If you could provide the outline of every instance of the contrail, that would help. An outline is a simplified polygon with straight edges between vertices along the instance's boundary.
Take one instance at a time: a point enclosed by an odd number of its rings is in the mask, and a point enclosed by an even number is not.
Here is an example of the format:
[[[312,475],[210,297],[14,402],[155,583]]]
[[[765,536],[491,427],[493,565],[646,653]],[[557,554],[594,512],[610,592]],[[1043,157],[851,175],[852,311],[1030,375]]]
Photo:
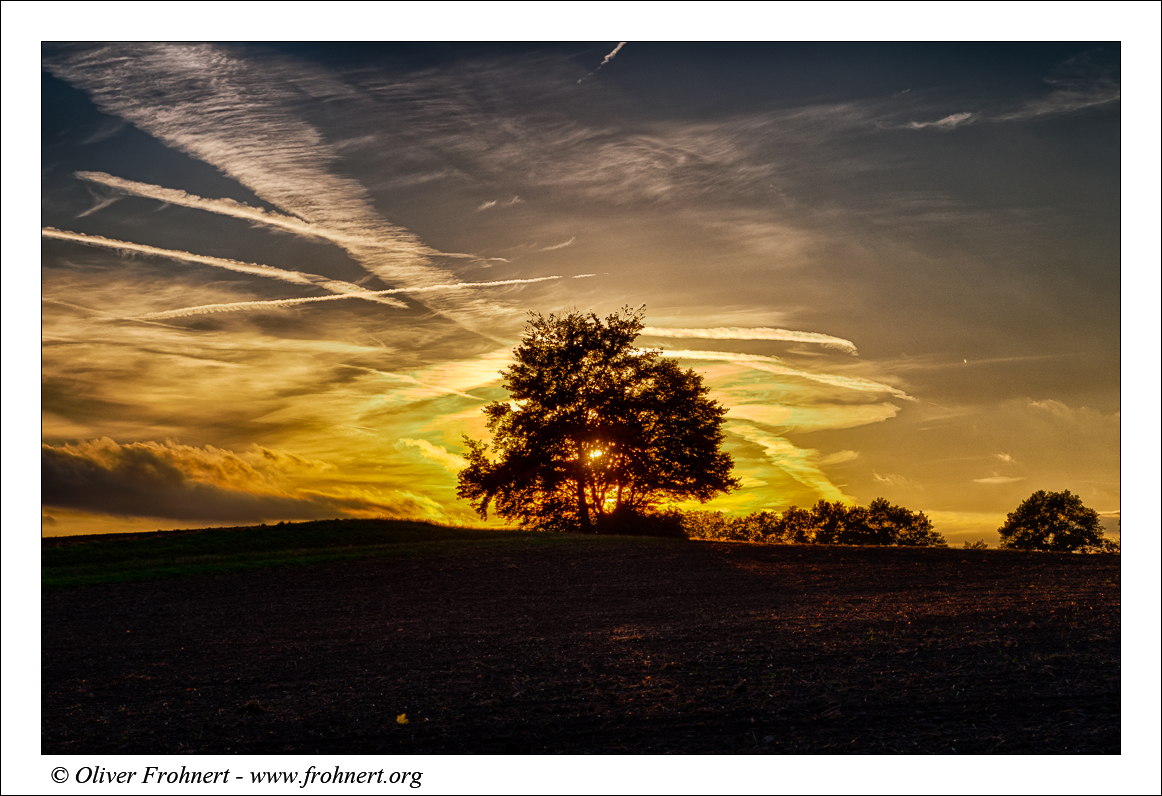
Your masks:
[[[444,394],[454,395],[478,401],[483,400],[466,392],[427,383],[410,376],[388,372],[366,367],[347,364],[345,367],[347,367],[375,374],[385,378],[398,380],[413,384],[420,387],[431,389]]]
[[[622,41],[618,43],[616,47],[607,55],[597,69],[599,69],[607,64],[611,61],[627,42]]]
[[[279,228],[299,235],[327,240],[342,246],[375,246],[379,241],[373,236],[338,230],[307,222],[294,216],[269,211],[229,199],[209,199],[181,190],[124,179],[103,172],[79,171],[73,174],[78,179],[106,186],[122,193],[150,199],[169,204],[197,209]],[[481,257],[472,254],[455,252],[442,252],[418,243],[416,247],[428,256],[479,260],[483,261],[502,259]],[[102,207],[102,203],[81,215],[86,215]]]
[[[795,376],[817,382],[847,389],[865,392],[887,393],[906,400],[916,400],[897,388],[866,379],[813,373],[788,367],[774,357],[718,351],[684,350],[662,350],[662,354],[669,357],[729,362],[733,364],[779,375]]]
[[[180,327],[162,323],[158,323],[148,319],[138,319],[126,318],[115,313],[84,306],[61,300],[43,297],[42,303],[54,304],[60,306],[97,315],[108,316],[109,320],[140,320],[140,322],[167,328],[180,329]]]
[[[438,257],[481,258],[436,251],[408,230],[390,223],[378,211],[366,186],[332,171],[343,156],[321,131],[300,116],[300,95],[294,86],[300,79],[331,75],[300,62],[271,58],[247,60],[222,45],[147,43],[54,46],[42,63],[53,75],[86,92],[98,109],[137,126],[166,146],[214,166],[279,212],[266,213],[218,200],[173,196],[186,204],[329,239],[341,245],[355,262],[388,284],[426,286],[457,278],[435,262]],[[453,293],[432,293],[428,306],[460,326],[495,342],[502,343],[488,331],[506,309],[469,295]],[[152,188],[124,181],[119,188],[148,195]],[[97,171],[83,178],[94,182]]]
[[[591,72],[584,77],[578,80],[577,83],[580,84],[586,79],[594,74],[611,61],[624,46],[627,42],[622,41],[618,43],[614,49],[610,53],[606,55],[602,62]]]
[[[688,338],[738,340],[768,340],[812,343],[841,349],[852,354],[857,354],[856,346],[851,341],[825,334],[764,327],[747,328],[733,327],[699,328],[676,328],[644,327],[641,333],[647,336],[666,338]]]
[[[375,292],[341,280],[334,280],[318,275],[276,268],[271,266],[200,255],[179,251],[60,230],[52,227],[43,227],[42,236],[127,252],[163,257],[179,261],[212,266],[243,273],[276,279],[296,284],[322,288],[337,294],[355,296],[391,306],[406,308],[406,304],[395,299],[377,296]]]
[[[354,298],[363,298],[372,300],[394,294],[408,294],[537,283],[565,278],[560,275],[536,278],[503,280],[487,282],[465,282],[410,288],[396,288],[377,291],[366,291],[328,296],[222,303],[195,306],[133,316],[136,320],[154,320],[228,312],[234,312],[265,307],[284,307]],[[588,274],[575,276],[571,278],[587,278],[595,275]]]
[[[558,244],[547,246],[537,250],[537,253],[551,251],[567,247],[574,243],[576,239],[575,235],[568,240]]]

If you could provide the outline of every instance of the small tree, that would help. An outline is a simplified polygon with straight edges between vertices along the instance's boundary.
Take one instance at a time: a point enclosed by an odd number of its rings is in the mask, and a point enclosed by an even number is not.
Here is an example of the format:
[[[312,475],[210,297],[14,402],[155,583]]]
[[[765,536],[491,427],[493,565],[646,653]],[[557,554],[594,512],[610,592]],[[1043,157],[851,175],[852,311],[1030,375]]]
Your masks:
[[[1009,515],[999,531],[1001,548],[1067,552],[1079,551],[1088,552],[1106,551],[1110,547],[1105,541],[1097,512],[1084,506],[1079,497],[1069,492],[1047,492],[1042,490],[1034,493]]]
[[[792,506],[783,511],[780,519],[781,531],[781,538],[788,543],[803,544],[813,542],[815,530],[814,519],[810,510]]]
[[[489,458],[489,445],[464,437],[468,466],[459,473],[458,492],[484,518],[491,503],[501,517],[544,529],[588,532],[631,528],[635,518],[653,513],[666,500],[694,499],[702,502],[740,485],[731,475],[732,458],[720,450],[725,407],[708,398],[700,376],[653,351],[636,349],[633,342],[643,327],[643,311],[626,308],[605,318],[574,312],[564,316],[532,314],[522,341],[514,352],[515,363],[501,373],[512,400],[489,404],[484,410],[496,460]]]
[[[848,513],[847,507],[840,501],[830,502],[820,498],[810,511],[815,530],[813,541],[818,544],[839,544],[841,536],[844,532]]]

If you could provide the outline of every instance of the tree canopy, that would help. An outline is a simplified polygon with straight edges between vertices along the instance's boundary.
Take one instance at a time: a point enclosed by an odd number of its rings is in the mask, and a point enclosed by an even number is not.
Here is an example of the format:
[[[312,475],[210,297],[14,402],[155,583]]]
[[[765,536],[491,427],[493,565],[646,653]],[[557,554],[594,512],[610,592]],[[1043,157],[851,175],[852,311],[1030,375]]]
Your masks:
[[[643,327],[644,310],[626,308],[601,320],[597,315],[574,312],[564,315],[531,313],[524,337],[514,352],[515,363],[502,372],[511,400],[491,403],[483,409],[492,438],[491,454],[487,443],[464,436],[468,466],[459,473],[458,493],[484,519],[491,504],[500,517],[543,529],[593,532],[615,526],[627,516],[640,517],[658,509],[665,500],[706,500],[740,485],[731,475],[732,458],[720,450],[725,407],[708,398],[701,376],[654,351],[635,348],[634,342]]]
[[[1034,493],[1007,516],[1005,523],[999,530],[1001,548],[1066,552],[1095,552],[1113,550],[1118,546],[1105,540],[1098,513],[1084,506],[1080,497],[1069,492],[1047,492],[1043,490]]]

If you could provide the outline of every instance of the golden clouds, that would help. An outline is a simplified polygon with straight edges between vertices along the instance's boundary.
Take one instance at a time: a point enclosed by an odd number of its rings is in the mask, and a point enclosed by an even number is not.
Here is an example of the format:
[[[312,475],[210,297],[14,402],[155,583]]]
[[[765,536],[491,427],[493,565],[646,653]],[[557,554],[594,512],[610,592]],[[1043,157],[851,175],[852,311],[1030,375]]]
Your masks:
[[[404,491],[346,486],[328,489],[311,488],[311,475],[331,469],[329,464],[288,453],[259,447],[246,456],[209,445],[197,447],[170,441],[120,444],[106,437],[75,444],[42,445],[42,504],[50,510],[63,509],[69,512],[214,523],[254,523],[278,520],[313,519],[340,516],[443,516],[439,506],[432,499]]]
[[[730,423],[729,430],[747,440],[762,447],[769,462],[776,467],[823,499],[848,503],[854,502],[832,483],[820,468],[818,451],[798,448],[786,439],[742,423]]]
[[[463,458],[457,455],[449,453],[445,447],[434,445],[426,440],[405,438],[400,440],[397,445],[416,449],[420,456],[435,462],[450,473],[455,474],[464,468],[468,466],[468,462]]]

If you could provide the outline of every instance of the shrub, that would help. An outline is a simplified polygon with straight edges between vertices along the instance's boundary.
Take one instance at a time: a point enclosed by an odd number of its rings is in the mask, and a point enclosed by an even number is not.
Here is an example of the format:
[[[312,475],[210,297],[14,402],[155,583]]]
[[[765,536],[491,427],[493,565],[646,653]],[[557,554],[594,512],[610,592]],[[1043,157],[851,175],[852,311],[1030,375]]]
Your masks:
[[[722,512],[696,510],[684,512],[681,516],[682,528],[688,538],[708,540],[724,540],[728,538],[729,521]]]
[[[683,518],[681,512],[674,510],[648,513],[636,511],[624,504],[613,512],[600,518],[594,526],[597,534],[607,534],[682,539],[688,538],[683,526]]]

